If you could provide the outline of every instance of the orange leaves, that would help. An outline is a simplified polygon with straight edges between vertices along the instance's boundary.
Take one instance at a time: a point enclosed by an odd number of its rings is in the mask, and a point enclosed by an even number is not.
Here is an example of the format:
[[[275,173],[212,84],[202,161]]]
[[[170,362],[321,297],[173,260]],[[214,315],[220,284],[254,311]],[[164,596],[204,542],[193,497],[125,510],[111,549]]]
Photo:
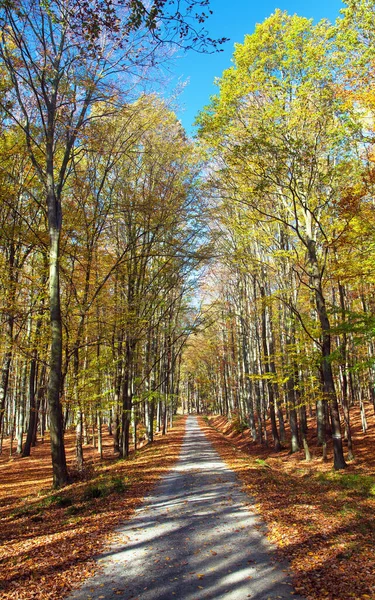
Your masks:
[[[285,452],[275,455],[272,451],[252,445],[246,433],[241,436],[229,435],[230,428],[226,420],[217,418],[215,422],[216,431],[207,427],[201,419],[201,426],[222,457],[237,474],[244,484],[245,491],[255,498],[257,508],[268,525],[267,537],[277,546],[280,557],[289,559],[293,575],[293,582],[297,592],[309,600],[369,600],[375,598],[375,549],[374,545],[375,527],[373,516],[375,508],[375,497],[339,485],[339,479],[334,479],[328,466],[315,458],[312,466]],[[356,438],[356,453],[359,463],[348,468],[348,473],[368,476],[373,475],[375,464],[373,454],[370,450],[375,441],[375,424],[371,425],[365,438],[360,432],[360,416],[353,411],[353,427]],[[260,458],[273,465],[271,469],[264,469],[259,463]],[[226,431],[228,435],[224,436],[219,431]]]
[[[2,566],[0,577],[0,600],[56,600],[64,597],[70,589],[91,575],[95,569],[93,557],[101,551],[111,532],[118,523],[131,517],[135,509],[159,478],[169,470],[178,457],[182,441],[184,426],[181,420],[165,437],[157,438],[153,445],[143,447],[132,460],[120,462],[109,458],[96,468],[101,474],[126,477],[131,484],[121,493],[113,493],[103,498],[95,498],[82,502],[83,491],[90,483],[76,482],[59,493],[68,495],[72,502],[69,506],[61,507],[51,502],[51,490],[46,486],[51,485],[49,451],[48,444],[38,445],[30,459],[17,459],[10,463],[0,456],[0,558]],[[74,437],[67,435],[68,457],[74,454]],[[118,590],[119,595],[124,593]]]

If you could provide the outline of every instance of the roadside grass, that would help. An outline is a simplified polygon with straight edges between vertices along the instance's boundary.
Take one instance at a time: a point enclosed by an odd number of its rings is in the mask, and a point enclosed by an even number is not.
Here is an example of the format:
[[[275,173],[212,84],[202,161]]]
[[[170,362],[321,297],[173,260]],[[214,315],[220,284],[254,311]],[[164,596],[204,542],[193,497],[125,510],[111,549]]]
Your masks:
[[[353,492],[366,497],[375,496],[375,476],[364,475],[357,473],[344,473],[331,471],[327,473],[318,473],[316,476],[317,481],[330,487],[334,483],[350,493]]]

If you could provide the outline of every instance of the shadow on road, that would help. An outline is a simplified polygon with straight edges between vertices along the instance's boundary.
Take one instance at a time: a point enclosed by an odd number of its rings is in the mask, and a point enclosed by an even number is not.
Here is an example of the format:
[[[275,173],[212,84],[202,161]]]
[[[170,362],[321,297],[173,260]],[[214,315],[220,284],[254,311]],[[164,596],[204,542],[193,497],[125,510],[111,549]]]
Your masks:
[[[99,558],[101,572],[70,596],[70,600],[96,599],[111,600],[118,598],[146,600],[193,600],[214,599],[237,600],[298,599],[292,588],[285,565],[277,563],[271,547],[264,535],[264,527],[257,516],[248,508],[249,499],[241,490],[234,473],[224,463],[199,428],[195,417],[189,417],[181,456],[175,467],[160,483],[131,520],[121,527],[110,550]]]

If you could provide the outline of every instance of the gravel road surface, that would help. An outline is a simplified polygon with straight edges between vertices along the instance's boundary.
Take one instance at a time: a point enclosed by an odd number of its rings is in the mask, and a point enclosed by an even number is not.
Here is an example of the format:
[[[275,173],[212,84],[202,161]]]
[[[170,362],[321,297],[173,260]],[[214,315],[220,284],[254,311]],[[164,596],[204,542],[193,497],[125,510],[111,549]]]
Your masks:
[[[272,549],[264,534],[265,529],[258,516],[251,511],[249,497],[242,491],[234,472],[227,467],[199,427],[195,416],[189,416],[181,455],[173,470],[161,480],[132,518],[117,530],[115,540],[107,552],[99,557],[100,572],[69,596],[69,600],[119,600],[193,600],[216,599],[235,600],[302,599],[293,591],[287,571],[287,565],[277,562]]]

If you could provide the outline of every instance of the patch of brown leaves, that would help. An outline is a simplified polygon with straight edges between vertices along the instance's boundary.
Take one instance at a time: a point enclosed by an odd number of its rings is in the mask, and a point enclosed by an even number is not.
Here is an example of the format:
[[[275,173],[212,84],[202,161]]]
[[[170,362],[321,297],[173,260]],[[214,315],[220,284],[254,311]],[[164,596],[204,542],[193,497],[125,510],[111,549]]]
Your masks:
[[[332,470],[332,463],[323,463],[318,455],[310,464],[303,460],[303,454],[290,455],[287,450],[277,454],[268,448],[260,447],[250,441],[249,431],[237,434],[224,417],[209,418],[210,427],[201,419],[200,424],[222,457],[237,473],[244,485],[244,489],[254,500],[255,509],[261,514],[268,526],[268,536],[278,549],[280,556],[289,560],[294,577],[295,589],[308,600],[367,600],[375,598],[375,481],[374,473],[375,459],[375,425],[373,415],[369,419],[369,429],[366,435],[361,432],[359,414],[353,414],[353,427],[356,461],[350,464],[344,472],[336,473]]]
[[[86,460],[92,466],[95,462],[95,472],[88,481],[80,481],[53,493],[49,450],[49,444],[45,443],[35,447],[30,458],[9,458],[3,455],[0,462],[0,600],[57,600],[63,598],[69,590],[94,572],[95,566],[93,557],[101,551],[116,526],[121,522],[131,517],[135,509],[161,476],[168,472],[178,458],[185,428],[185,418],[179,418],[174,428],[164,437],[159,436],[152,445],[146,445],[127,461],[115,460],[111,455],[111,438],[106,436],[105,460],[100,462],[93,449],[86,451]],[[74,452],[74,436],[67,435],[67,455],[72,460]],[[105,497],[95,497],[95,490],[103,486],[108,488]],[[116,484],[125,489],[116,492]]]

